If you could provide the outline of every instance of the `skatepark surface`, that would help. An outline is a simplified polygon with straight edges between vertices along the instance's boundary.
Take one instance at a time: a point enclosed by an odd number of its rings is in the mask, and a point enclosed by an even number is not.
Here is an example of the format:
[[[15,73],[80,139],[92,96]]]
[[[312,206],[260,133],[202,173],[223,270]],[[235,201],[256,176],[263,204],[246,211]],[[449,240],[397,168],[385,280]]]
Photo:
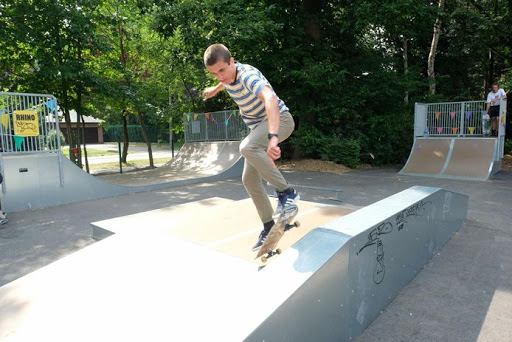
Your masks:
[[[512,187],[512,172],[502,170],[491,181],[479,182],[398,175],[396,169],[381,169],[347,173],[341,175],[321,173],[290,171],[285,173],[287,180],[293,184],[330,188],[340,188],[344,191],[339,197],[344,207],[352,210],[369,204],[415,185],[434,186],[469,195],[468,219],[462,227],[356,341],[512,341],[512,229],[511,225]],[[110,220],[123,216],[167,208],[180,209],[179,205],[200,200],[219,198],[210,204],[213,209],[224,201],[240,201],[242,207],[231,215],[233,221],[239,215],[242,223],[252,214],[252,223],[241,238],[253,243],[259,231],[254,215],[243,203],[247,196],[239,178],[185,186],[64,205],[37,210],[12,213],[8,224],[0,227],[0,285],[4,285],[94,243],[90,235],[90,222]],[[335,202],[324,200],[332,195],[322,191],[305,188],[299,190],[305,202],[301,212],[306,213],[322,204],[328,209]],[[124,256],[131,256],[136,263],[138,253],[147,251],[143,245],[133,244]],[[86,315],[75,318],[83,324],[84,329],[89,328]],[[133,274],[133,281],[142,281],[144,274]],[[143,298],[128,293],[139,305]],[[205,225],[209,224],[208,217],[201,217]],[[12,310],[23,310],[23,302],[19,307]],[[98,313],[108,318],[107,313]]]

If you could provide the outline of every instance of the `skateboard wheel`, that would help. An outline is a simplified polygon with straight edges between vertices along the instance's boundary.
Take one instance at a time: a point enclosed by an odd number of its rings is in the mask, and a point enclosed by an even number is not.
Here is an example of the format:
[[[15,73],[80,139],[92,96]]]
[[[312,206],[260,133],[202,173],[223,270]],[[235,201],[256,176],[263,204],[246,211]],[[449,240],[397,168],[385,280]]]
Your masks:
[[[296,228],[300,227],[300,222],[299,221],[295,221],[294,225],[296,226],[294,227],[298,227]]]
[[[281,249],[277,248],[279,249],[276,249],[276,254],[278,254],[278,255],[282,253]]]
[[[261,260],[264,264],[265,262],[266,264],[267,258],[266,256],[262,256],[261,259]]]

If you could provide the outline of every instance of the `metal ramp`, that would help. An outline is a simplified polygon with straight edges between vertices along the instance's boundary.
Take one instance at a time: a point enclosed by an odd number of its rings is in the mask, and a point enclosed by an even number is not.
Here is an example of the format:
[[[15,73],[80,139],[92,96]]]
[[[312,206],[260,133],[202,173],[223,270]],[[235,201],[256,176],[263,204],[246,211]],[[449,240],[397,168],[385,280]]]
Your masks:
[[[249,200],[234,202],[216,198],[95,223],[96,232],[109,229],[115,234],[41,269],[0,288],[0,341],[29,341],[39,339],[57,341],[127,340],[166,341],[180,340],[193,341],[350,341],[357,337],[379,314],[462,224],[467,214],[468,197],[436,188],[416,186],[347,215],[334,213],[341,208],[304,202],[302,213],[310,219],[310,230],[261,270],[258,265],[227,248],[231,244],[241,245],[260,225],[256,213],[246,214],[252,205]],[[225,225],[223,219],[236,224]]]
[[[446,137],[436,137],[432,138],[416,138],[412,147],[409,158],[405,165],[399,173],[404,175],[421,176],[467,180],[485,181],[499,171],[501,165],[500,161],[498,140],[494,138]]]
[[[227,179],[241,176],[244,161],[238,151],[239,142],[234,141],[229,142],[207,142],[186,144],[171,163],[156,169],[110,176],[96,177],[85,172],[60,153],[38,153],[18,155],[0,155],[0,164],[3,169],[4,181],[2,185],[4,211],[12,212],[52,206],[100,198],[112,197],[130,193],[143,192],[152,190]]]
[[[434,103],[416,103],[414,117],[414,142],[408,160],[399,174],[407,175],[482,181],[487,180],[500,170],[504,151],[505,129],[507,110],[507,99],[502,99],[500,103],[500,114],[498,120],[497,137],[488,137],[483,126],[487,126],[483,117],[486,111],[486,101],[473,101]]]

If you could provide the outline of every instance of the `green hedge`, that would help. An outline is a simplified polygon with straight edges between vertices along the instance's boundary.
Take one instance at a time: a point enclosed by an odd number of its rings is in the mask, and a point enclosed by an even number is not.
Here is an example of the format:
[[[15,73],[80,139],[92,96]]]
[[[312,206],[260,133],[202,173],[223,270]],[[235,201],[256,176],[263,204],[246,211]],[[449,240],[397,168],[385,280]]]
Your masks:
[[[355,139],[346,138],[337,135],[329,136],[324,136],[318,129],[308,124],[298,131],[292,138],[292,143],[297,147],[300,152],[301,156],[309,158],[320,159],[332,161],[352,168],[357,167],[360,163],[360,151],[361,149],[359,141]]]

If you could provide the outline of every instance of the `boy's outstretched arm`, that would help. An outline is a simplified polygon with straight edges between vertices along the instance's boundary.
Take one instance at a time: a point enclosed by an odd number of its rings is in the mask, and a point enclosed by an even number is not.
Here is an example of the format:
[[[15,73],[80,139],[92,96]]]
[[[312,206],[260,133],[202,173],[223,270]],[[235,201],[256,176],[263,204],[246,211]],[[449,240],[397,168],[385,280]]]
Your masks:
[[[213,97],[217,95],[217,93],[225,88],[223,84],[222,83],[218,83],[216,86],[205,88],[202,93],[204,99],[208,99]]]

